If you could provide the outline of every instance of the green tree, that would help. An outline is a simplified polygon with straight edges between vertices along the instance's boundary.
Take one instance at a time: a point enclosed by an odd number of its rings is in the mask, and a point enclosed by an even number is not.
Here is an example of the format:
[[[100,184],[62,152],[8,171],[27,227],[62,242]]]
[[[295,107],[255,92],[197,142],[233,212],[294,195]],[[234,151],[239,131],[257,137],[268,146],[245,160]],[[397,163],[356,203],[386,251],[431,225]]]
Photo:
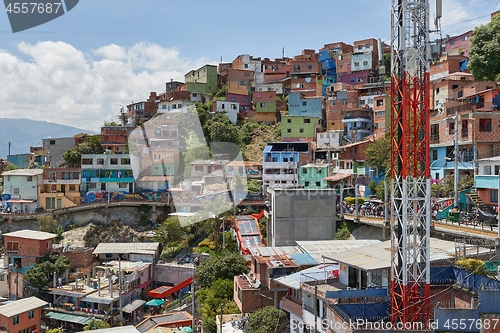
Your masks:
[[[457,265],[462,268],[473,273],[480,275],[488,275],[488,272],[485,265],[485,262],[481,260],[472,258],[462,258],[457,261]]]
[[[162,223],[158,227],[154,232],[153,240],[160,242],[170,248],[171,250],[178,246],[181,240],[184,233],[179,220],[177,216],[173,216],[168,218]]]
[[[110,324],[104,321],[96,319],[93,319],[89,322],[83,327],[84,331],[88,331],[98,329],[106,329],[111,327]]]
[[[495,80],[500,83],[500,16],[498,15],[493,17],[489,23],[475,28],[471,40],[471,44],[469,52],[469,67],[475,78],[479,80]]]
[[[10,171],[18,169],[18,167],[12,163],[8,162],[7,165],[5,172],[6,171]]]
[[[108,122],[104,122],[104,126],[121,126],[121,125],[114,121],[110,121]]]
[[[248,265],[246,259],[241,255],[234,253],[223,253],[210,256],[208,259],[201,261],[200,265],[196,267],[197,282],[204,287],[210,287],[217,279],[233,279],[234,276],[248,272]]]
[[[77,149],[69,149],[64,152],[62,157],[68,165],[70,167],[75,167],[80,166],[81,162],[81,152]]]
[[[38,216],[37,219],[38,224],[40,225],[39,230],[41,231],[50,233],[54,231],[57,226],[57,220],[55,219],[53,214],[45,214],[47,215]]]
[[[229,118],[224,113],[220,112],[216,112],[214,116],[206,122],[203,128],[207,142],[217,142],[232,143],[239,144],[239,132],[237,127],[233,125]]]
[[[286,324],[286,313],[282,310],[276,308],[272,306],[269,306],[259,309],[250,315],[248,319],[248,333],[272,333],[281,332],[285,328]]]
[[[391,147],[390,135],[387,133],[381,138],[376,140],[367,146],[365,150],[365,159],[367,163],[370,167],[377,167],[380,171],[384,171],[389,170],[391,157],[390,155]]]
[[[216,315],[220,315],[221,310],[223,314],[239,313],[239,310],[236,304],[233,300],[233,293],[234,283],[232,279],[217,279],[210,287],[202,289],[199,293],[198,299],[200,306],[200,314],[205,328],[210,332],[215,332],[215,319]]]
[[[43,267],[42,267],[38,265],[35,265],[31,267],[23,274],[23,279],[27,281],[35,288],[39,290],[44,286],[46,285],[49,280],[46,273],[44,272]]]
[[[66,331],[67,330],[63,327],[59,327],[55,328],[52,328],[46,329],[45,333],[65,333]]]

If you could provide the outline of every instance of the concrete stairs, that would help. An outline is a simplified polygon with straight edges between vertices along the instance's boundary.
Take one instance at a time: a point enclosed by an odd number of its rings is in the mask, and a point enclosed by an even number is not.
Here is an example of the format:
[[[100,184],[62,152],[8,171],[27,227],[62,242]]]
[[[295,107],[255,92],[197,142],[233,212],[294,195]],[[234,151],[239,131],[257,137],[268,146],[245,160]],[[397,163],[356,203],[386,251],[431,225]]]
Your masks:
[[[477,208],[483,211],[488,211],[488,209],[486,205],[479,196],[476,189],[472,189],[467,195]]]

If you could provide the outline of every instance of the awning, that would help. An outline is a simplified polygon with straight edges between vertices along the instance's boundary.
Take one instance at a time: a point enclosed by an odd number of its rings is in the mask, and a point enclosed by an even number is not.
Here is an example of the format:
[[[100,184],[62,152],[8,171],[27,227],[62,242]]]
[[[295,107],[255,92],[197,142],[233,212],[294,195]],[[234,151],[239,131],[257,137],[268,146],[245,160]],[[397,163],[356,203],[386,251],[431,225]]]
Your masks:
[[[116,298],[101,297],[96,295],[94,296],[86,296],[80,300],[82,301],[90,303],[96,303],[108,305],[110,304],[117,299],[119,298],[115,297]]]
[[[324,178],[323,179],[327,181],[338,181],[352,176],[352,174],[340,173],[339,174],[335,174]]]
[[[186,280],[174,286],[163,286],[150,291],[149,291],[148,295],[151,297],[156,298],[164,298],[168,297],[174,293],[188,286],[192,283],[193,278],[191,277]]]
[[[45,317],[48,318],[56,320],[74,323],[85,325],[93,319],[89,317],[87,317],[75,315],[56,312],[51,312],[46,313]]]
[[[76,298],[82,297],[85,295],[82,293],[75,292],[63,290],[64,289],[54,289],[50,291],[49,294],[65,296],[74,297],[78,297]]]
[[[135,300],[131,303],[128,304],[124,307],[122,309],[123,312],[131,313],[138,308],[142,306],[145,302],[144,300],[137,300],[139,299]]]

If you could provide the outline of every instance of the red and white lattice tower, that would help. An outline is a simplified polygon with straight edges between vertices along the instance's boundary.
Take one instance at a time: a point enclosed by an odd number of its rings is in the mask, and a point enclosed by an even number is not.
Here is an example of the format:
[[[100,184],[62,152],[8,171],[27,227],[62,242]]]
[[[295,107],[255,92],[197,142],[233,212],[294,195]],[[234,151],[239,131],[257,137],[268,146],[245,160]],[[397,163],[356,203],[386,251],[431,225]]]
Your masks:
[[[430,202],[430,158],[429,61],[430,57],[429,34],[429,7],[428,0],[392,0],[391,25],[391,35],[393,52],[391,62],[391,200],[392,207],[391,228],[391,277],[390,286],[391,308],[391,321],[403,323],[420,322],[426,325],[429,321],[430,269],[430,223],[431,219]]]

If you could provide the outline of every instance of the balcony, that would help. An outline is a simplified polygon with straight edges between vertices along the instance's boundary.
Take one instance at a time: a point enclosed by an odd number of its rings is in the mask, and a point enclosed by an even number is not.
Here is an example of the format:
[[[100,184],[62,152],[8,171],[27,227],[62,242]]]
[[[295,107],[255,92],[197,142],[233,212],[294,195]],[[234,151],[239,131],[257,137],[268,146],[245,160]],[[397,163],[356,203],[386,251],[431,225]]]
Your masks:
[[[491,111],[498,110],[498,106],[496,106],[492,102],[488,102],[481,101],[474,103],[468,102],[457,106],[446,108],[446,112],[447,116],[452,116],[456,114],[458,111],[458,113],[471,111]]]
[[[299,304],[299,300],[295,301],[290,296],[286,296],[282,298],[282,306],[283,310],[284,310],[295,315],[299,317],[302,317],[302,306],[300,302]]]
[[[432,144],[436,144],[440,142],[440,139],[439,134],[433,134],[435,135],[431,135],[430,138],[430,143]]]

